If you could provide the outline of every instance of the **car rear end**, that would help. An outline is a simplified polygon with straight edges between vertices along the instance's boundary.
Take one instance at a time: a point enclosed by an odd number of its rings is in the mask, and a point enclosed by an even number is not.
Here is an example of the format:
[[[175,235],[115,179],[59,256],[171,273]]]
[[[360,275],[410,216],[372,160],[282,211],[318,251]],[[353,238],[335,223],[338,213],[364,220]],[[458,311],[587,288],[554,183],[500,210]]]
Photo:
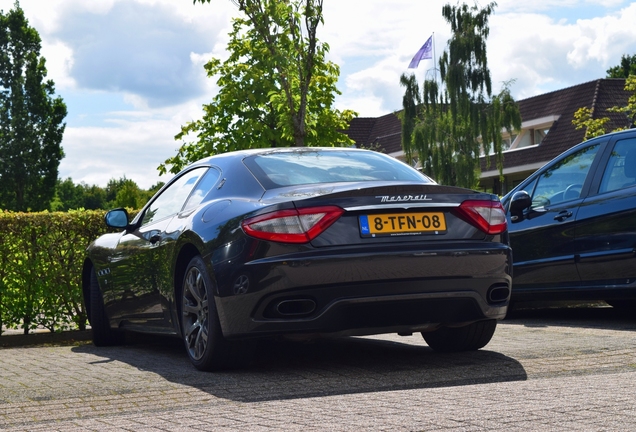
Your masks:
[[[441,326],[454,327],[484,320],[502,319],[505,315],[510,294],[512,257],[507,238],[505,215],[497,197],[464,189],[437,185],[420,176],[421,180],[376,180],[294,185],[270,188],[262,198],[263,208],[242,220],[241,227],[249,243],[250,256],[232,272],[250,278],[249,288],[237,296],[222,287],[232,285],[232,280],[219,280],[220,296],[217,303],[224,334],[229,337],[238,336],[301,333],[329,333],[355,335],[436,330]]]

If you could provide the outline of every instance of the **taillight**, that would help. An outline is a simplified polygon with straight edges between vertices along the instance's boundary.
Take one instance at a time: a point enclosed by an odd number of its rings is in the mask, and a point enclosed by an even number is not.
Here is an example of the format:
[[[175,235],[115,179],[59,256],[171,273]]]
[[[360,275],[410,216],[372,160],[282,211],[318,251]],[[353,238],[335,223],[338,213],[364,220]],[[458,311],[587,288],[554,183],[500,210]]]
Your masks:
[[[507,228],[506,214],[500,202],[496,201],[471,200],[462,202],[458,208],[460,215],[464,215],[464,219],[476,226],[481,230],[488,234],[494,235],[504,232]]]
[[[244,220],[241,225],[246,234],[259,239],[288,243],[308,243],[323,232],[343,214],[344,210],[335,206],[322,206],[289,210],[282,210],[257,216]]]

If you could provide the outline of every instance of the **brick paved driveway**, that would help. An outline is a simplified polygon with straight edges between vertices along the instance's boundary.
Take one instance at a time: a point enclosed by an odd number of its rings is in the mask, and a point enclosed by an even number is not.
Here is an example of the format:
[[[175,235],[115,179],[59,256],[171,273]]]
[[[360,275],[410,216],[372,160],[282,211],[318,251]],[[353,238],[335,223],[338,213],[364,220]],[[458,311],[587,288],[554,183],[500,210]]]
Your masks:
[[[615,431],[636,430],[636,318],[618,316],[611,308],[593,310],[518,314],[500,324],[488,349],[468,354],[438,354],[430,350],[418,334],[409,337],[389,336],[324,340],[311,343],[276,342],[262,346],[259,356],[247,367],[221,373],[201,373],[191,367],[179,340],[143,338],[123,347],[98,348],[88,344],[0,349],[0,430],[58,431],[231,430],[423,430],[427,431],[520,430],[599,430]]]

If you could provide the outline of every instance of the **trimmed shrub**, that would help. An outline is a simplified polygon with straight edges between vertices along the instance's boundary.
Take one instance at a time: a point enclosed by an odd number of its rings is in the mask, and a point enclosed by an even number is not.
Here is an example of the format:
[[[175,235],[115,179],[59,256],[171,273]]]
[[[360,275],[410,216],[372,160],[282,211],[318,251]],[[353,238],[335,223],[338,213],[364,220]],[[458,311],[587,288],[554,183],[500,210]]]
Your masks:
[[[81,273],[87,246],[96,238],[108,230],[104,222],[105,210],[77,211],[64,212],[17,213],[0,211],[0,286],[0,324],[8,328],[22,328],[25,334],[39,327],[44,327],[52,332],[73,329],[84,330],[88,322],[81,289]]]

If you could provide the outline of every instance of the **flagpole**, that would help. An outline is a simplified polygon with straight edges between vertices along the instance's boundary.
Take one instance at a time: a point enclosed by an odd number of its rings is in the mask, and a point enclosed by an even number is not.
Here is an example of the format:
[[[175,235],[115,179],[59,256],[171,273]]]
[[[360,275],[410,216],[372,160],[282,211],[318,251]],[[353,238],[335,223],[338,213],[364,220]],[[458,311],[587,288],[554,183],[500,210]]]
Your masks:
[[[437,82],[437,77],[436,70],[437,72],[436,66],[436,62],[435,43],[434,32],[432,32],[432,43],[433,55],[433,59],[434,65],[433,63],[434,69],[434,81]]]

